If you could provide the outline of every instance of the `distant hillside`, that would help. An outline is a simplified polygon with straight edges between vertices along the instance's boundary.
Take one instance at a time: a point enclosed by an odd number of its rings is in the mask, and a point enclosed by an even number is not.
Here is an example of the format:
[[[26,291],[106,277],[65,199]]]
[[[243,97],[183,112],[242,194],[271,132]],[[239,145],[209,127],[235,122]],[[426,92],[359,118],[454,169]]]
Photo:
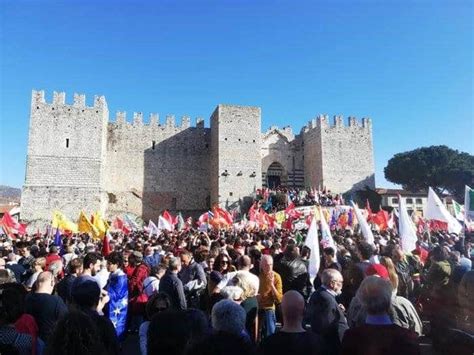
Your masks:
[[[21,189],[3,185],[0,185],[0,202],[1,204],[5,204],[11,202],[20,202],[21,194]]]

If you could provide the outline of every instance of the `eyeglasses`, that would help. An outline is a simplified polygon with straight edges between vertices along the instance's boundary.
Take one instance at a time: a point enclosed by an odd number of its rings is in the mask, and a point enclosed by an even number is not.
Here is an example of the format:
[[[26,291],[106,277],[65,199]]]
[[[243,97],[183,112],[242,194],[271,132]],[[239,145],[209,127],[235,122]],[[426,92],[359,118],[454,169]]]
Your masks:
[[[229,261],[227,260],[223,260],[222,259],[221,264],[229,264]]]

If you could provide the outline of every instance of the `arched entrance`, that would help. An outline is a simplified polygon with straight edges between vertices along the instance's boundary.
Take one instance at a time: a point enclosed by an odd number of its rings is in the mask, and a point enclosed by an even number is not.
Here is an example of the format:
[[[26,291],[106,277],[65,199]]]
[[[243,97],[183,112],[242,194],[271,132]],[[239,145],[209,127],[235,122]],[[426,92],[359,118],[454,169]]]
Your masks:
[[[287,176],[286,172],[281,164],[277,162],[273,162],[269,167],[266,174],[266,179],[267,187],[270,188],[275,188],[281,186],[286,186],[287,180]]]

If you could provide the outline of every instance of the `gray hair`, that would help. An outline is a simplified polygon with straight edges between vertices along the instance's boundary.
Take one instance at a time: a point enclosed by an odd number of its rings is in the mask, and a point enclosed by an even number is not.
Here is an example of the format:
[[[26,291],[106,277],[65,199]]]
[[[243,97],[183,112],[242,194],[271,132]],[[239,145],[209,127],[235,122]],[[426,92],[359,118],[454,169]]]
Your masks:
[[[228,299],[236,301],[242,300],[243,293],[243,289],[241,287],[237,286],[225,286],[220,292],[221,295],[226,299]]]
[[[368,314],[374,314],[372,315],[388,313],[390,309],[392,300],[392,287],[390,282],[377,276],[367,276],[362,282],[358,290],[356,295],[365,307]]]
[[[322,274],[321,277],[321,281],[323,285],[328,286],[330,285],[331,281],[333,281],[337,276],[341,275],[342,278],[342,276],[338,270],[329,268],[331,269],[325,269]]]
[[[245,310],[238,304],[228,299],[225,299],[218,302],[213,306],[211,315],[213,328],[217,331],[222,331],[235,334],[240,335],[245,328],[245,324],[246,316]]]
[[[170,271],[174,271],[178,270],[181,265],[181,261],[180,259],[176,257],[171,257],[169,261],[168,267]]]

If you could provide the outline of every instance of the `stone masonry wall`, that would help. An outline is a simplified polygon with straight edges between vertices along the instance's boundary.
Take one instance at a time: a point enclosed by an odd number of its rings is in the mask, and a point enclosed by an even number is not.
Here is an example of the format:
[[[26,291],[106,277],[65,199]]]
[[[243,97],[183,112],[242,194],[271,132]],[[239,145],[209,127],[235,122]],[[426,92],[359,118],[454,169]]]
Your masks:
[[[65,104],[65,94],[54,92],[52,103],[46,103],[44,91],[33,91],[31,105],[28,151],[25,181],[22,193],[22,218],[26,220],[51,219],[51,210],[60,209],[71,218],[77,218],[81,208],[91,211],[104,211],[104,193],[101,174],[103,168],[104,144],[108,114],[107,104],[104,97],[95,96],[93,107],[86,106],[84,95],[74,95],[74,103],[70,105]]]
[[[211,125],[212,137],[211,142],[212,150],[211,177],[212,185],[211,203],[218,202],[221,206],[232,207],[249,196],[261,187],[261,167],[262,163],[261,156],[261,115],[260,108],[252,107],[225,105],[219,105],[211,118]]]
[[[265,174],[272,163],[279,163],[283,167],[286,185],[301,187],[326,187],[336,192],[344,192],[375,185],[371,119],[363,119],[361,124],[351,116],[348,125],[343,125],[341,116],[336,116],[333,125],[329,124],[327,116],[319,116],[302,129],[300,134],[294,135],[290,127],[280,129],[273,127],[265,133],[261,134],[261,110],[257,107],[218,105],[211,117],[211,128],[205,128],[203,119],[198,119],[195,126],[191,127],[190,118],[185,116],[177,126],[174,116],[168,116],[161,124],[157,114],[151,114],[149,122],[145,124],[141,113],[134,113],[132,122],[127,122],[125,113],[119,111],[114,122],[109,122],[109,114],[105,98],[96,96],[92,106],[87,106],[84,95],[74,94],[74,102],[66,105],[64,93],[54,93],[52,102],[47,104],[43,91],[34,91],[32,96],[26,173],[21,204],[23,221],[49,221],[53,210],[58,209],[75,221],[81,209],[88,213],[100,211],[109,218],[126,213],[132,213],[146,219],[157,219],[162,210],[181,211],[186,215],[195,215],[210,208],[214,202],[229,209],[246,200],[265,182]]]
[[[189,117],[183,117],[179,126],[175,124],[174,116],[168,116],[163,124],[160,124],[158,115],[152,113],[149,124],[144,124],[141,112],[134,114],[133,123],[126,122],[125,113],[119,112],[114,123],[109,123],[108,130],[106,170],[106,188],[109,199],[108,215],[112,216],[128,212],[141,216],[146,220],[151,218],[156,221],[160,213],[165,209],[175,212],[179,210],[189,214],[209,208],[210,198],[209,168],[210,138],[210,130],[205,128],[203,120],[199,119],[195,127],[191,127]]]
[[[313,179],[317,186],[325,186],[334,192],[343,193],[360,189],[366,186],[375,188],[374,169],[374,162],[372,140],[371,119],[363,118],[360,124],[355,117],[348,117],[348,124],[344,126],[342,116],[334,116],[333,126],[329,124],[327,116],[320,116],[316,121],[312,121],[305,129],[305,160],[308,179]],[[315,168],[316,173],[308,172],[309,166]]]

